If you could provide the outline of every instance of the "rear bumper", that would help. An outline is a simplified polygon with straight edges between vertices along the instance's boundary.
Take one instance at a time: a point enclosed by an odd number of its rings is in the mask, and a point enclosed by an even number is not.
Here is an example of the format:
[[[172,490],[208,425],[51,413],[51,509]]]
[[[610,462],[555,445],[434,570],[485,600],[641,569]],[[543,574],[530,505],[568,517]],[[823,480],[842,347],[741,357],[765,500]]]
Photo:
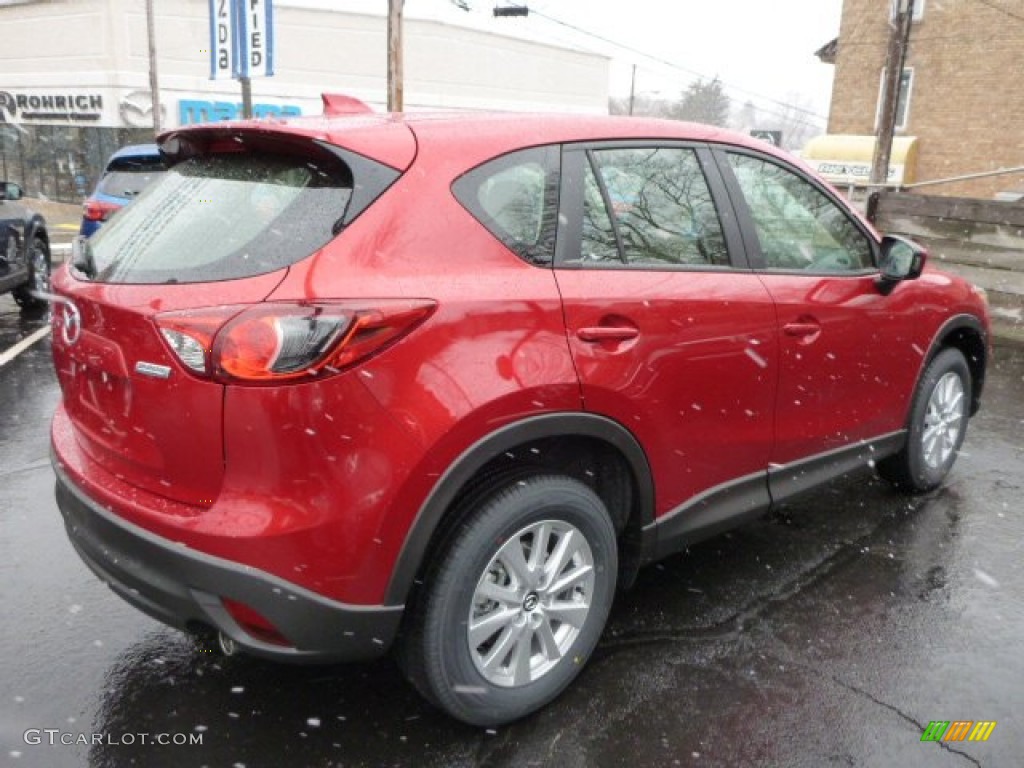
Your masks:
[[[70,540],[83,561],[123,599],[159,621],[182,630],[213,628],[232,638],[246,653],[282,661],[315,663],[363,660],[380,656],[391,646],[401,619],[403,606],[355,606],[330,600],[258,569],[210,556],[161,537],[119,518],[90,499],[74,484],[55,459],[54,468],[57,476],[56,497]],[[266,642],[248,633],[231,617],[220,599],[225,597],[248,605],[270,621],[290,643],[290,647]]]

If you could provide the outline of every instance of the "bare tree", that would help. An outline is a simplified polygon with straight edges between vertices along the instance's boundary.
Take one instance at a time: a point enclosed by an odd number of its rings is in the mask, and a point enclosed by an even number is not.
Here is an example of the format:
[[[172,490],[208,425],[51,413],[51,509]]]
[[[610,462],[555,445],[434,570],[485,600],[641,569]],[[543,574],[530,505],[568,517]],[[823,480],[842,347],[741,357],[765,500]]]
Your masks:
[[[810,139],[825,132],[824,123],[819,121],[810,114],[812,106],[807,98],[796,92],[787,92],[782,104],[773,103],[769,106],[754,111],[757,123],[748,127],[741,123],[745,111],[741,111],[734,124],[736,128],[745,132],[754,129],[779,131],[782,135],[782,146],[789,150],[798,150],[803,148]]]

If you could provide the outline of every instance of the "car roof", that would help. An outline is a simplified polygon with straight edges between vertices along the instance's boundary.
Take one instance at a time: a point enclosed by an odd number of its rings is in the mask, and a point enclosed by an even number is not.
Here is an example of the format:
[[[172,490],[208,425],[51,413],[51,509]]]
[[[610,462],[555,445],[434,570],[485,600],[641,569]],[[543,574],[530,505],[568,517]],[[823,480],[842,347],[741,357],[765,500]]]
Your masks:
[[[291,133],[324,140],[366,155],[399,169],[407,168],[419,149],[458,146],[462,155],[492,156],[531,146],[580,141],[647,139],[724,143],[754,149],[794,161],[793,157],[761,140],[719,127],[673,120],[620,116],[540,113],[484,112],[359,113],[307,116],[284,119],[279,118],[199,124],[175,129],[160,137],[161,143],[173,136],[205,131],[224,132],[242,131]]]
[[[141,144],[129,145],[122,147],[113,153],[108,160],[108,163],[115,160],[119,160],[128,157],[160,157],[159,147],[154,143]]]
[[[545,113],[516,113],[502,112],[458,113],[411,113],[396,116],[420,134],[431,132],[448,136],[454,127],[465,126],[488,137],[509,136],[515,137],[519,143],[555,143],[573,140],[591,140],[627,138],[653,138],[710,141],[717,137],[727,133],[732,141],[746,137],[714,126],[672,120],[626,116],[592,115]]]
[[[542,113],[480,112],[424,112],[417,113],[380,114],[318,118],[328,134],[337,134],[340,140],[355,120],[364,128],[373,123],[405,124],[422,141],[462,145],[467,141],[491,145],[494,151],[506,151],[511,148],[578,141],[649,139],[706,142],[720,142],[764,150],[772,147],[761,140],[720,127],[674,120],[625,116]],[[311,118],[297,118],[290,121],[299,126]]]
[[[792,160],[789,155],[758,139],[716,126],[673,120],[627,116],[505,113],[483,113],[470,115],[440,114],[414,114],[403,117],[420,142],[455,145],[468,152],[471,147],[478,147],[482,153],[501,154],[518,148],[549,144],[614,140],[645,140],[720,143],[755,149]]]

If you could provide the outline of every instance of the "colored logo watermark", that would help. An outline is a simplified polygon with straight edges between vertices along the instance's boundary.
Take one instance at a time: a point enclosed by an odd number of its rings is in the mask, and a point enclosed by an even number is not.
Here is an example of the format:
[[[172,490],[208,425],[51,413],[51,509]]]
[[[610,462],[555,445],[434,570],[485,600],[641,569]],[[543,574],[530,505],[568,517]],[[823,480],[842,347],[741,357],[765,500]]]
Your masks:
[[[983,742],[988,740],[996,726],[997,721],[931,721],[924,731],[921,738],[921,742],[949,742],[976,741]]]

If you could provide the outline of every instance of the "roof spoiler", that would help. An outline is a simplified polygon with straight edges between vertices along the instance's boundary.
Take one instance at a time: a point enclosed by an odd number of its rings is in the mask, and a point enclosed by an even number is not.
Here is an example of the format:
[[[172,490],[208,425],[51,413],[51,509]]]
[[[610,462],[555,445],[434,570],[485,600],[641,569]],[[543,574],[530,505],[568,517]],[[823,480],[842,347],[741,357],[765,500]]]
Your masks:
[[[372,113],[373,110],[364,102],[353,97],[342,94],[326,93],[322,93],[323,109],[323,114],[328,117],[333,116],[360,114]]]

